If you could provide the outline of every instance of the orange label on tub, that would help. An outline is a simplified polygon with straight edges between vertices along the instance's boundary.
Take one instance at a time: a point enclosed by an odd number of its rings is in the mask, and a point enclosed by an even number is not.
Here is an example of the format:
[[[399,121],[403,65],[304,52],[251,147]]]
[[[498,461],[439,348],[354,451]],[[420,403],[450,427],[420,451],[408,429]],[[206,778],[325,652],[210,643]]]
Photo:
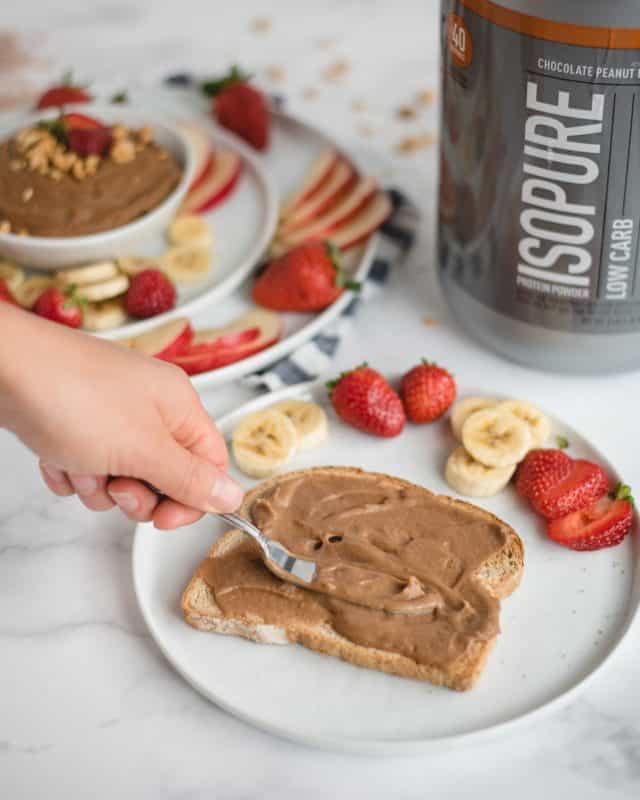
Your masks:
[[[448,48],[453,61],[456,66],[464,68],[468,67],[472,61],[473,49],[471,34],[463,19],[456,14],[452,13],[448,15],[447,24],[447,34]]]

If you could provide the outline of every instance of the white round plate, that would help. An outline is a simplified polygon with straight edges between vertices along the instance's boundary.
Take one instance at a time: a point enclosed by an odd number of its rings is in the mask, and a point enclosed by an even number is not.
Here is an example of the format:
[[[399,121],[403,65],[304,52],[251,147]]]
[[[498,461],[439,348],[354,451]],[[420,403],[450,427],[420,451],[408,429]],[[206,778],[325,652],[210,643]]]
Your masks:
[[[385,755],[404,755],[477,740],[508,731],[567,702],[596,675],[629,628],[640,601],[637,528],[618,547],[592,552],[576,552],[560,547],[544,536],[542,523],[509,486],[502,494],[477,503],[511,523],[525,543],[525,569],[521,587],[502,603],[501,634],[476,687],[464,694],[350,665],[299,646],[260,645],[237,638],[194,630],[182,620],[179,599],[193,572],[224,527],[211,516],[174,533],[160,533],[148,524],[139,525],[134,538],[133,565],[135,588],[142,613],[155,641],[175,669],[204,696],[241,718],[278,735],[327,749]],[[426,426],[407,426],[400,436],[387,440],[373,438],[341,424],[329,406],[325,388],[308,385],[261,397],[220,420],[219,426],[227,439],[237,421],[247,413],[292,395],[309,398],[326,405],[330,421],[330,438],[321,448],[295,457],[290,469],[326,464],[349,465],[395,474],[438,492],[452,494],[443,480],[443,464],[455,443],[445,420]],[[570,439],[570,454],[599,461],[614,481],[620,480],[613,466],[593,445],[566,424],[554,419],[554,432]],[[254,484],[232,468],[232,474],[246,486]]]

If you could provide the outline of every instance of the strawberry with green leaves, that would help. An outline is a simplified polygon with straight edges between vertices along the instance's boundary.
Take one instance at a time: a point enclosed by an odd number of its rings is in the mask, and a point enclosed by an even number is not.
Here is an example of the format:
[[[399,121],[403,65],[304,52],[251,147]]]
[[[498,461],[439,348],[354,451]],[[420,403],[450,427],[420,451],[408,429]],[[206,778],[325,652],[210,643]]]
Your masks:
[[[33,310],[38,315],[55,322],[74,328],[80,327],[83,321],[83,314],[82,307],[85,303],[84,299],[76,294],[76,287],[73,285],[65,289],[52,286],[46,289],[36,300]]]
[[[346,290],[359,291],[360,285],[347,279],[341,267],[341,255],[339,249],[326,242],[316,241],[302,244],[270,262],[259,275],[253,286],[252,297],[257,304],[269,309],[279,311],[308,312],[320,311],[330,305]]]
[[[219,124],[241,137],[256,149],[262,151],[268,149],[270,138],[270,114],[268,104],[263,93],[249,84],[250,76],[234,66],[226,76],[204,82],[201,86],[203,93],[212,98],[212,112]]]
[[[337,414],[345,423],[373,435],[381,437],[394,437],[402,431],[406,420],[405,412],[400,397],[381,374],[364,363],[352,370],[344,373],[337,379],[327,384],[332,404]]]
[[[92,99],[91,95],[87,92],[85,87],[74,85],[72,74],[71,72],[66,72],[60,84],[56,84],[45,91],[38,100],[36,106],[38,110],[54,107],[61,107],[65,105],[90,102]]]

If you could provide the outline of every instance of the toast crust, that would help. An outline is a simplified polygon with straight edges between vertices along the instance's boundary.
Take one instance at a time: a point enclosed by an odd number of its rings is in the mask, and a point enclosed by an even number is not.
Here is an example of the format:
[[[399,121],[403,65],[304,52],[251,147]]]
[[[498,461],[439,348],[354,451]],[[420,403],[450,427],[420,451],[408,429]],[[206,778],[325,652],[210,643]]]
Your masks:
[[[461,655],[445,667],[419,663],[402,654],[357,644],[338,633],[328,624],[308,624],[305,620],[292,618],[286,626],[271,625],[254,613],[238,613],[233,617],[226,616],[216,601],[215,593],[196,570],[182,597],[182,609],[185,620],[196,629],[241,637],[255,642],[278,644],[297,643],[315,651],[340,658],[352,664],[404,677],[412,678],[459,690],[470,690],[479,677],[497,637],[481,640],[472,640]],[[513,529],[490,512],[463,501],[440,495],[438,500],[456,508],[471,509],[489,522],[498,523],[508,531],[503,547],[476,570],[474,576],[492,597],[501,599],[512,593],[519,585],[524,567],[524,548],[521,539]],[[429,491],[408,481],[379,473],[373,473],[350,467],[317,467],[276,476],[261,483],[247,493],[238,513],[250,520],[254,502],[283,481],[318,474],[348,477],[365,474],[390,482],[397,487],[410,487],[432,495]],[[245,534],[233,529],[219,538],[210,549],[203,564],[230,552],[246,540]],[[291,586],[291,591],[305,593],[304,589]]]

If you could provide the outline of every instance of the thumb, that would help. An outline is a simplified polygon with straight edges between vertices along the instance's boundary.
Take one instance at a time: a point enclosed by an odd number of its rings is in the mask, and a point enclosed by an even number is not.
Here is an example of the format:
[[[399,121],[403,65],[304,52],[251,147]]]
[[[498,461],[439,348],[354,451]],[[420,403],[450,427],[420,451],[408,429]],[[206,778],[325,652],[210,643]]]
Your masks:
[[[161,492],[173,500],[201,511],[212,512],[231,512],[238,508],[242,500],[243,490],[224,470],[202,457],[184,448],[169,436],[164,441],[164,445],[156,450],[154,462],[149,464],[145,475],[140,477],[148,481]]]

